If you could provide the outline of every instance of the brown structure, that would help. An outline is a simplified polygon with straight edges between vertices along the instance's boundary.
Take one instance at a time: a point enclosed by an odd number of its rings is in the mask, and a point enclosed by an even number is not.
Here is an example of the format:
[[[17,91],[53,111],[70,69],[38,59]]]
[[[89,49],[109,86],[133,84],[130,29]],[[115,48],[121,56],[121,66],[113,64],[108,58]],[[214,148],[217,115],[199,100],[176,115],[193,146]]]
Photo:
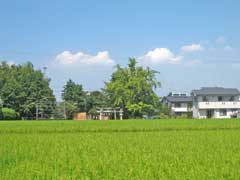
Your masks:
[[[108,120],[113,119],[117,120],[119,117],[121,121],[123,118],[123,112],[122,108],[112,108],[106,107],[108,108],[97,108],[97,115],[94,115],[94,116],[90,114],[88,114],[85,112],[79,112],[74,114],[74,118],[72,119],[77,120],[89,120],[93,119],[100,120]]]
[[[78,112],[80,113],[75,113],[74,116],[74,120],[87,120],[88,119],[87,114],[86,112]]]
[[[109,115],[104,115],[102,118],[102,120],[110,120],[111,119]]]

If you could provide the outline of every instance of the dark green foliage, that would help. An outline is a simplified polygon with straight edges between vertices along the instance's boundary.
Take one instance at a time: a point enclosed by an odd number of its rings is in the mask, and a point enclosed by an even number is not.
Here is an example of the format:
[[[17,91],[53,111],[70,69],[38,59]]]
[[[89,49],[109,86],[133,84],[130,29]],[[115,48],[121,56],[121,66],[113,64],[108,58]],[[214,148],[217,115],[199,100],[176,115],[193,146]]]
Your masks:
[[[84,110],[80,109],[76,103],[66,101],[64,102],[60,105],[64,106],[64,107],[66,111],[66,118],[69,119],[73,119],[74,115],[74,113],[80,112]]]
[[[152,70],[149,68],[144,68],[140,66],[137,66],[137,61],[130,58],[128,66],[124,68],[119,65],[116,66],[116,71],[112,74],[110,82],[105,83],[105,87],[104,90],[108,98],[110,106],[121,107],[125,110],[125,115],[136,118],[137,117],[141,117],[144,115],[152,115],[157,106],[159,101],[158,97],[154,91],[156,88],[160,86],[160,82],[157,81],[156,77],[157,71]]]
[[[97,107],[103,107],[107,106],[106,99],[105,95],[102,92],[98,91],[94,91],[92,92],[88,92],[86,95],[86,111],[90,113],[91,113],[95,112]]]
[[[3,120],[3,115],[2,108],[0,108],[0,120]]]
[[[192,119],[193,117],[193,112],[192,111],[187,113],[187,117],[188,119]]]
[[[44,115],[48,117],[50,116],[52,112],[55,105],[55,98],[52,91],[49,86],[50,80],[46,78],[40,70],[34,70],[33,64],[28,63],[21,65],[8,65],[5,61],[0,64],[0,96],[3,102],[3,107],[8,107],[13,109],[19,113],[20,117],[26,117],[31,118],[35,117],[36,111],[36,103],[38,103],[39,107]]]
[[[86,100],[85,97],[85,93],[83,90],[83,89],[82,85],[78,84],[77,84],[70,79],[71,80],[68,80],[65,86],[63,91],[62,98],[64,101],[66,103],[61,105],[64,106],[65,106],[67,119],[72,119],[74,115],[74,113],[81,112],[81,111],[85,111]]]
[[[172,116],[171,111],[171,107],[167,105],[161,104],[159,105],[160,119],[166,119],[171,117]]]
[[[0,114],[0,119],[5,120],[17,120],[19,117],[17,112],[16,114],[16,111],[12,109],[8,108],[2,108],[0,111],[1,111]]]
[[[90,115],[90,119],[96,120],[99,114],[97,111],[96,107],[94,107],[90,109],[88,113]]]
[[[77,105],[79,111],[80,111],[84,110],[85,100],[84,98],[85,94],[83,90],[83,89],[82,85],[78,84],[77,84],[70,79],[70,81],[69,79],[64,87],[64,88],[63,92],[62,97],[64,101],[70,102]]]
[[[61,120],[62,118],[62,120],[65,119],[65,108],[64,110],[65,106],[64,108],[64,102],[59,102],[61,103],[57,103],[53,113],[54,120],[55,119]]]
[[[96,108],[106,106],[105,99],[105,97],[103,93],[99,91],[87,92],[84,91],[82,85],[76,83],[69,79],[64,87],[64,88],[62,96],[64,103],[59,104],[63,109],[65,105],[67,119],[72,119],[74,115],[74,113],[81,112],[88,112],[90,115],[95,116],[96,114]]]

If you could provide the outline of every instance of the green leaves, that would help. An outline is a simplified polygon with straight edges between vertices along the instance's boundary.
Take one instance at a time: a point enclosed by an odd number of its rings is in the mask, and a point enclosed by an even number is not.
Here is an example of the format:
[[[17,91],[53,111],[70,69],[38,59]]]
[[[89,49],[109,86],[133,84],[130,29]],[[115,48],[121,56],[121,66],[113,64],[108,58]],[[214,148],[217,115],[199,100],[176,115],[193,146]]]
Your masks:
[[[77,84],[71,80],[68,80],[64,88],[62,96],[63,99],[66,104],[65,105],[67,116],[68,119],[72,119],[74,114],[74,113],[81,112],[87,112],[93,115],[96,115],[96,113],[94,109],[99,106],[100,107],[106,105],[105,101],[105,97],[103,93],[99,91],[85,92],[83,89],[82,85],[78,84]]]
[[[63,94],[62,92],[62,97],[65,103],[64,107],[66,110],[66,114],[68,119],[72,119],[74,115],[74,113],[81,112],[81,111],[85,111],[85,103],[86,105],[85,97],[85,93],[83,90],[83,89],[82,85],[78,84],[77,84],[70,79],[70,81],[69,79],[64,87]]]
[[[8,108],[2,108],[1,110],[0,108],[1,112],[2,119],[7,120],[16,120],[18,117],[18,115],[15,111],[15,110]]]
[[[28,63],[21,65],[11,65],[11,66],[4,62],[0,63],[0,96],[4,102],[3,106],[11,108],[15,110],[19,113],[21,117],[25,117],[34,118],[36,111],[36,103],[43,100],[48,102],[52,104],[51,107],[54,107],[56,101],[52,91],[49,86],[49,79],[46,78],[40,70],[34,70],[33,64]],[[42,104],[40,104],[42,109],[42,113],[44,113],[48,118],[52,112],[52,108],[46,107],[45,103]]]
[[[154,90],[160,86],[160,82],[156,78],[157,71],[151,70],[148,66],[145,70],[142,66],[137,66],[137,62],[135,58],[130,58],[128,66],[129,67],[123,68],[119,65],[116,66],[116,71],[112,75],[110,82],[105,83],[104,93],[106,93],[110,103],[110,106],[119,106],[127,109],[128,116],[135,117],[140,117],[145,114],[151,114],[158,103],[159,99],[155,93]]]

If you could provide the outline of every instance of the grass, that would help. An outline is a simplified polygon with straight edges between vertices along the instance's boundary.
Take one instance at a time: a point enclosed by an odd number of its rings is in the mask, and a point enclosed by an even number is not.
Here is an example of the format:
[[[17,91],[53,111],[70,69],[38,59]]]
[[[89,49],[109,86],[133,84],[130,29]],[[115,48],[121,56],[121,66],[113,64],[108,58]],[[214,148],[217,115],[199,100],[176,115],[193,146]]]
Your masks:
[[[91,179],[240,179],[240,120],[231,120],[139,120],[117,121],[86,121],[82,122],[76,121],[7,121],[0,122],[0,179]]]

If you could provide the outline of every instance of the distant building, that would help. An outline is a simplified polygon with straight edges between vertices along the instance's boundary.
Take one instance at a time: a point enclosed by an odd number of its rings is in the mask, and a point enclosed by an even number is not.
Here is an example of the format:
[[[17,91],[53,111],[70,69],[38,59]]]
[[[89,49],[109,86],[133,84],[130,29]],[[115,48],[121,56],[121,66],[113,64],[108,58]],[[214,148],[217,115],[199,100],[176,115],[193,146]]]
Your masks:
[[[79,113],[75,113],[73,119],[76,120],[87,120],[89,118],[86,112],[77,112]]]
[[[230,118],[239,117],[240,111],[240,93],[238,89],[233,88],[211,87],[206,87],[198,90],[194,90],[192,91],[193,103],[193,117],[196,118]]]
[[[192,103],[193,101],[191,96],[186,96],[188,95],[181,93],[177,94],[173,94],[171,93],[167,96],[166,96],[162,99],[162,103],[170,107],[171,108],[171,112],[173,116],[179,116],[193,112],[192,111]]]

